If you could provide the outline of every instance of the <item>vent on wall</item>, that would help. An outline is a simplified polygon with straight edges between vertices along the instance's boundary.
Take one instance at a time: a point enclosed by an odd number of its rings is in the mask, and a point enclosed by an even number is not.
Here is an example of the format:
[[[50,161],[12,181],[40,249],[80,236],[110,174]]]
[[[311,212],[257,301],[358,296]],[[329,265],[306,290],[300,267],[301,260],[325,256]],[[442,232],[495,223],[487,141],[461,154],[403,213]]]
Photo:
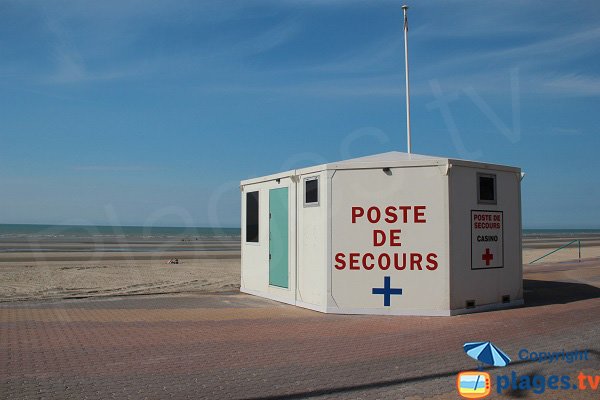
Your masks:
[[[466,300],[466,308],[468,309],[475,308],[475,300]]]

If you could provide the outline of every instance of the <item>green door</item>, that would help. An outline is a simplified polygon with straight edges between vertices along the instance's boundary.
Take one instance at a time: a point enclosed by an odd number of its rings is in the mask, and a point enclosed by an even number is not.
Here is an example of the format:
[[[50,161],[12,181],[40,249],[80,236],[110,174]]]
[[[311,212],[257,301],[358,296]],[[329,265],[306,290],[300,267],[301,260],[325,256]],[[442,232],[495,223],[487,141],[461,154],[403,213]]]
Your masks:
[[[277,189],[273,189],[269,191],[269,210],[270,214],[269,231],[269,284],[280,287],[288,288],[288,188],[281,188]]]

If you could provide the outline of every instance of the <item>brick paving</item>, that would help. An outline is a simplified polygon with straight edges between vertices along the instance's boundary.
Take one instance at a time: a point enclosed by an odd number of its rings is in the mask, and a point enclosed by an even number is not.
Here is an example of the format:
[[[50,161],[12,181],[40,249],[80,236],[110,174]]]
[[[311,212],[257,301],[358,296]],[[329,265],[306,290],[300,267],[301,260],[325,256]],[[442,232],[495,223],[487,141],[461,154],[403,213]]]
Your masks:
[[[490,374],[567,374],[574,378],[580,371],[600,375],[600,291],[597,287],[575,283],[543,282],[538,274],[535,281],[525,281],[527,306],[523,308],[453,317],[395,317],[327,315],[241,294],[146,296],[0,304],[0,399],[186,399],[304,399],[456,399],[455,378],[458,371],[476,369],[476,363],[462,352],[462,344],[467,341],[492,340],[516,361],[507,368],[490,370]],[[569,364],[563,361],[547,364],[517,361],[517,354],[521,348],[538,351],[589,349],[589,360]],[[526,390],[497,394],[494,390],[489,398],[599,399],[600,388],[596,391],[547,391],[538,395]]]

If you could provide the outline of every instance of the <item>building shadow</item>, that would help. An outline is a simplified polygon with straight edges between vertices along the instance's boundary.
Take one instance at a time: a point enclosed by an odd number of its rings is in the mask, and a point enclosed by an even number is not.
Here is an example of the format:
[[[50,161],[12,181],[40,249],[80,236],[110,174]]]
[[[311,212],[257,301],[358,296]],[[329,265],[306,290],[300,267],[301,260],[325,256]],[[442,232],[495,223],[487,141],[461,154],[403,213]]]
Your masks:
[[[600,298],[600,288],[594,286],[581,283],[566,282],[548,281],[524,279],[523,283],[525,307],[531,307],[555,304],[564,304],[572,302],[596,298]]]
[[[306,399],[314,397],[329,396],[339,398],[352,398],[355,392],[406,385],[413,385],[435,379],[444,378],[451,378],[454,380],[458,373],[464,370],[452,370],[438,373],[399,379],[376,381],[368,383],[317,389],[292,393],[254,397],[248,397],[244,400],[291,400]],[[507,388],[503,395],[512,398],[528,398],[531,394],[536,396],[540,393],[534,392],[534,388],[528,389],[517,389]],[[531,360],[518,360],[510,363],[511,367],[533,365],[538,366],[537,361]],[[596,349],[588,349],[589,358],[596,361],[600,360],[600,352]],[[539,369],[535,368],[531,371],[522,373],[518,376],[529,376],[531,380],[534,376],[542,374]],[[491,375],[495,375],[495,371],[502,371],[502,368],[485,367],[481,370],[490,372]]]

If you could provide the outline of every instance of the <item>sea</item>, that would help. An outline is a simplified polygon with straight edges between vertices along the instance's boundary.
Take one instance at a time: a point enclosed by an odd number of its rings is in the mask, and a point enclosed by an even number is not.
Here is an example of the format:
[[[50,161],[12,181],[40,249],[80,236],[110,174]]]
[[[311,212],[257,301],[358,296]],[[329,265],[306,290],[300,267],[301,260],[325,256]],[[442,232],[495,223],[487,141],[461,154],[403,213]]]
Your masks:
[[[24,224],[0,224],[0,240],[4,239],[23,238],[27,239],[34,238],[83,238],[106,237],[121,237],[134,239],[139,238],[169,239],[170,238],[191,238],[240,237],[240,228],[185,227],[159,227],[137,226],[114,226],[92,225],[46,225]]]
[[[0,253],[15,253],[86,252],[129,252],[202,251],[239,251],[240,243],[240,228],[185,227],[112,226],[88,225],[40,225],[0,224]]]
[[[524,237],[538,237],[542,238],[549,237],[569,237],[580,238],[591,237],[600,235],[600,229],[523,229],[522,233]]]
[[[202,227],[160,227],[138,226],[115,226],[93,225],[52,225],[30,224],[0,224],[0,240],[12,238],[51,238],[68,237],[72,238],[103,237],[148,238],[196,238],[227,237],[235,238],[240,236],[240,228]],[[523,229],[523,236],[538,236],[542,237],[553,236],[566,236],[571,237],[595,235],[600,235],[600,229]]]
[[[17,224],[0,224],[0,253],[65,252],[144,252],[167,251],[240,251],[240,228],[190,227],[111,226],[95,225],[39,225]],[[523,243],[535,243],[541,241],[556,241],[560,238],[587,239],[600,239],[600,229],[523,229]]]

